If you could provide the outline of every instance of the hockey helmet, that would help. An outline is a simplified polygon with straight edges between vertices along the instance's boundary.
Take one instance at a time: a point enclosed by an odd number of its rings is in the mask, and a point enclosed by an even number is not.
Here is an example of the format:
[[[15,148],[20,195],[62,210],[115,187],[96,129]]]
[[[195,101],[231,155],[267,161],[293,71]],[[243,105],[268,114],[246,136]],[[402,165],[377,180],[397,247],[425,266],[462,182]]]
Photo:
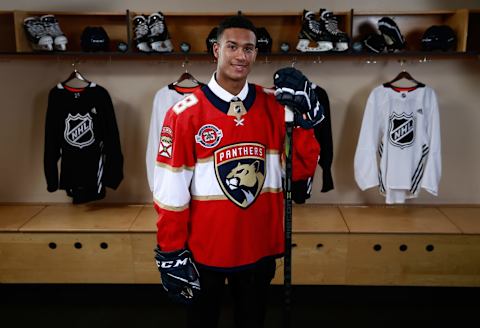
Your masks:
[[[87,52],[104,51],[109,51],[109,44],[110,40],[104,28],[100,26],[93,26],[95,27],[87,26],[83,31],[81,37],[81,46],[82,50]]]
[[[391,52],[405,48],[405,39],[400,30],[398,26],[392,18],[386,17],[382,17],[378,22],[378,27],[383,36],[385,40],[385,44],[387,48],[387,50]]]
[[[457,40],[456,35],[452,28],[447,25],[435,25],[428,28],[424,33],[421,40],[422,48],[424,51],[441,50],[446,51],[450,50],[455,49]]]
[[[385,48],[385,41],[383,36],[379,34],[375,33],[371,33],[363,42],[363,49],[367,50],[368,52],[375,53],[382,53]]]
[[[270,53],[272,49],[272,39],[266,28],[262,27],[256,28],[257,32],[257,44],[258,52],[261,53]]]
[[[217,42],[217,34],[218,28],[216,27],[214,27],[210,32],[207,37],[206,40],[207,52],[213,55],[213,44]]]

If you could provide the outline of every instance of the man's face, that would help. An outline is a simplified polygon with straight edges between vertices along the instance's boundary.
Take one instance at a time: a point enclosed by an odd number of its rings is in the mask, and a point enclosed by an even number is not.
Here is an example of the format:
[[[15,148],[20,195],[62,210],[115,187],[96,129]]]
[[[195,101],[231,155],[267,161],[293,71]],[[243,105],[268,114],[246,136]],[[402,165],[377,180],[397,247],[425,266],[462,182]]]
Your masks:
[[[256,45],[256,36],[252,31],[242,28],[226,28],[217,43],[213,45],[214,56],[216,57],[218,62],[217,67],[217,78],[241,82],[246,80],[248,75],[255,60],[257,52]]]

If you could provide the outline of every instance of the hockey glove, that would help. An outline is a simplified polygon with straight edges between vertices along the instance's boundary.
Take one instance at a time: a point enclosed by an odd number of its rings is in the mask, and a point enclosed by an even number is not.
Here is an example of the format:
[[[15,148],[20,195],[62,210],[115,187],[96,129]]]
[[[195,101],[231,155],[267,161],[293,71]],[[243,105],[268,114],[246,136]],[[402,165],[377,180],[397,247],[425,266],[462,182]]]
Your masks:
[[[162,252],[157,245],[155,252],[155,258],[158,269],[160,271],[163,287],[167,292],[170,298],[176,303],[191,304],[198,295],[200,291],[200,287],[199,274],[197,268],[192,260],[190,251],[186,249],[170,252]]]
[[[274,75],[275,94],[277,101],[283,105],[288,106],[295,112],[295,124],[303,128],[308,129],[312,128],[324,119],[323,110],[312,87],[312,83],[304,76],[302,72],[292,67],[288,67],[277,70]]]

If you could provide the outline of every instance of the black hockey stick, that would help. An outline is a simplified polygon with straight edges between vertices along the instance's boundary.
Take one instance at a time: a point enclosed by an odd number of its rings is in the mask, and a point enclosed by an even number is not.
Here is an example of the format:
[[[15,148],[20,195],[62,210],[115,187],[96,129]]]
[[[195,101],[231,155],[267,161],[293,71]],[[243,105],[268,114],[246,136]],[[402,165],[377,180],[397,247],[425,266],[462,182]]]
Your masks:
[[[287,106],[285,106],[286,137],[285,144],[286,165],[285,180],[285,200],[284,207],[285,205],[284,214],[285,243],[284,266],[284,328],[290,328],[291,324],[291,262],[292,240],[292,197],[291,193],[292,183],[292,155],[293,139],[294,117],[293,111]]]

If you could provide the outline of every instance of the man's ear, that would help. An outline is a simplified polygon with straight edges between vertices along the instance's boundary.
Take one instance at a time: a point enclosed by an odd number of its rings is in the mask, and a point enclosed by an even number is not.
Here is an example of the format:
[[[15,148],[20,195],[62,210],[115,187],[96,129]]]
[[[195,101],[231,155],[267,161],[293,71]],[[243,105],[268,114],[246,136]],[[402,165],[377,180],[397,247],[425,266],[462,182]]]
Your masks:
[[[216,43],[213,43],[213,54],[216,59],[218,59],[219,51],[219,47],[220,47],[218,42],[214,42]]]
[[[255,48],[255,51],[254,56],[252,62],[255,62],[256,58],[258,54],[258,48]]]

